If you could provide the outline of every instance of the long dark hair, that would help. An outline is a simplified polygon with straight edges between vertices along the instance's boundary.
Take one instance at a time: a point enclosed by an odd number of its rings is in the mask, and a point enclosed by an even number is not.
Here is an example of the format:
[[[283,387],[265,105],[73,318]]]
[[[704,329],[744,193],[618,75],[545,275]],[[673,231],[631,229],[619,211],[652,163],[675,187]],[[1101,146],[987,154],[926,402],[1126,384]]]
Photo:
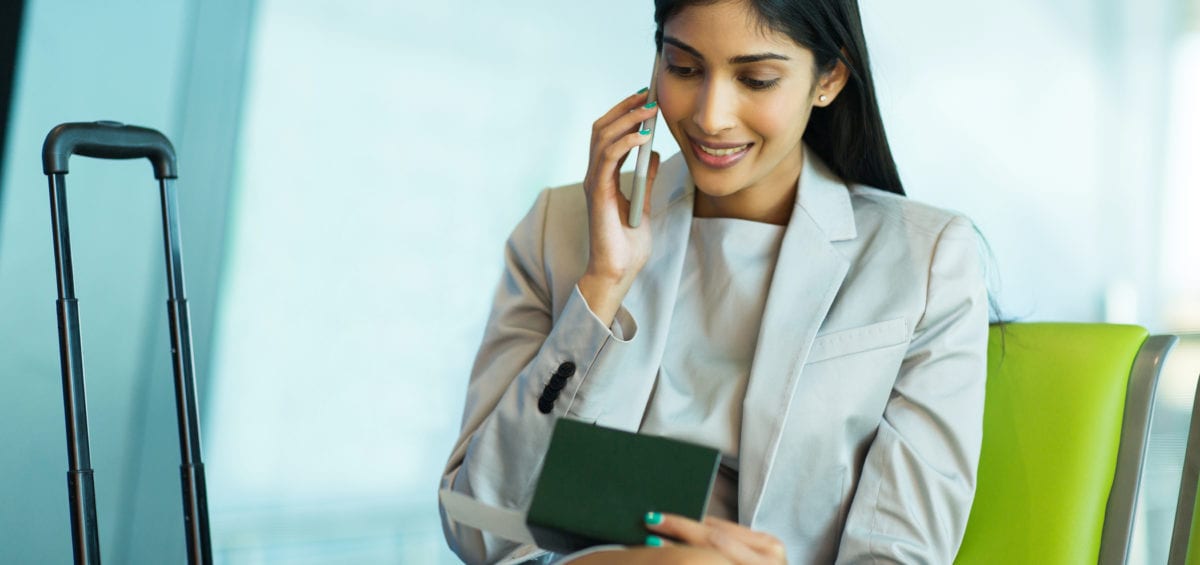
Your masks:
[[[849,70],[850,78],[840,95],[828,106],[814,108],[803,137],[808,146],[839,176],[848,182],[866,185],[905,195],[885,133],[873,83],[857,0],[748,0],[760,22],[769,29],[783,33],[815,54],[817,74],[831,72],[840,60]],[[666,21],[686,6],[711,4],[718,0],[655,0],[656,43],[658,50],[662,50],[663,29]]]

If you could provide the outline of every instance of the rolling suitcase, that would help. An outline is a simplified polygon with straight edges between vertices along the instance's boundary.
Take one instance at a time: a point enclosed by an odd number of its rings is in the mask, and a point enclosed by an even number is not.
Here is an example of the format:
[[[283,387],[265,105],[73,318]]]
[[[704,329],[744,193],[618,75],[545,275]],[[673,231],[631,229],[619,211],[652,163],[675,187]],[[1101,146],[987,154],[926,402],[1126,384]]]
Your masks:
[[[42,155],[44,173],[48,176],[58,292],[57,313],[69,465],[68,481],[74,561],[78,564],[100,564],[100,558],[93,471],[91,467],[78,307],[74,289],[65,187],[69,157],[75,155],[106,159],[148,158],[159,181],[168,289],[168,309],[181,457],[181,476],[188,563],[210,565],[212,560],[209,533],[189,316],[185,293],[177,204],[174,181],[177,177],[174,149],[167,138],[156,130],[102,121],[91,123],[66,123],[53,128],[45,139]]]

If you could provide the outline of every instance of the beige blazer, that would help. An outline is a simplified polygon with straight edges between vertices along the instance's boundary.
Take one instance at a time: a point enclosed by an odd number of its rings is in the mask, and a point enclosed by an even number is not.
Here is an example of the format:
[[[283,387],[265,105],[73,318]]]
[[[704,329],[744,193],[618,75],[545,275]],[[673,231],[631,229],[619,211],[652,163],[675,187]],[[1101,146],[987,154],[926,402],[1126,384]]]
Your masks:
[[[738,522],[777,536],[786,544],[790,563],[951,563],[961,542],[973,498],[982,432],[988,314],[976,232],[968,219],[873,188],[844,184],[807,149],[795,209],[786,230],[769,292],[743,406],[739,461]],[[505,250],[505,267],[470,379],[461,434],[447,464],[441,485],[494,505],[520,509],[527,507],[555,417],[575,418],[625,430],[638,430],[654,385],[666,341],[691,225],[694,188],[681,155],[663,162],[652,200],[653,253],[618,312],[615,335],[589,311],[575,284],[587,265],[588,236],[585,196],[580,185],[545,190],[511,235]],[[442,522],[450,546],[467,562],[482,564],[533,551],[449,521]],[[557,368],[567,360],[578,366],[548,415],[538,411],[538,398]]]

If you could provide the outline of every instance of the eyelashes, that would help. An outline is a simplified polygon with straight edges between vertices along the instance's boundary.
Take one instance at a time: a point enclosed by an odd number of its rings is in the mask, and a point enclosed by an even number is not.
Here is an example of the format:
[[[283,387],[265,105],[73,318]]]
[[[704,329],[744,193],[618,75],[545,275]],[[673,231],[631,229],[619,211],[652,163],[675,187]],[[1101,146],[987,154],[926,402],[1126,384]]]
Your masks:
[[[737,79],[751,90],[760,91],[768,90],[776,86],[780,83],[781,79],[777,78],[768,80],[760,80],[748,77],[742,76]],[[677,77],[684,79],[694,78],[699,76],[702,72],[696,67],[687,67],[667,64],[666,68],[669,73]]]
[[[744,77],[739,79],[747,86],[753,90],[767,90],[778,85],[781,79],[761,80],[751,79],[747,77]]]
[[[696,75],[699,71],[694,67],[685,67],[668,64],[666,68],[670,74],[683,78],[689,78]]]

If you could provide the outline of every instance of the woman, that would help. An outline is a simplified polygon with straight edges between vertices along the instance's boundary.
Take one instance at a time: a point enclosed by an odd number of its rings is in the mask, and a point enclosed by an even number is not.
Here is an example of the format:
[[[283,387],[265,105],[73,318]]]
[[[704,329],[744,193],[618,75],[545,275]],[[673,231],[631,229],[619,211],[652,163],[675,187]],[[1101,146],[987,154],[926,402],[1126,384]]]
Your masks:
[[[657,40],[662,57],[657,96],[663,118],[683,152],[659,165],[654,158],[644,223],[628,228],[629,202],[620,191],[618,171],[629,150],[647,141],[638,124],[654,115],[644,92],[623,100],[594,124],[589,168],[583,184],[544,191],[508,240],[505,270],[470,381],[461,436],[447,466],[442,485],[500,507],[525,508],[556,416],[713,445],[724,454],[707,519],[702,523],[675,516],[648,515],[649,546],[569,556],[577,562],[846,562],[950,563],[961,542],[973,497],[981,437],[988,311],[974,231],[968,219],[905,199],[877,108],[856,0],[656,0]],[[443,519],[449,543],[468,562],[553,558]]]

